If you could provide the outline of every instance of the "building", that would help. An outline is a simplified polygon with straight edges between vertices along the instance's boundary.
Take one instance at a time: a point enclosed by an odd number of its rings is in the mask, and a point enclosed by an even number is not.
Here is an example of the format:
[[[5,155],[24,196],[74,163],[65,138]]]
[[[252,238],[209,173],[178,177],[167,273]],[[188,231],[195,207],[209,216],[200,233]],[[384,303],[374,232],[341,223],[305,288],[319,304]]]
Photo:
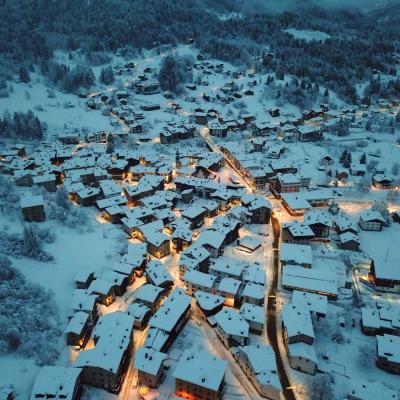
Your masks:
[[[76,346],[83,346],[89,335],[92,327],[92,322],[88,313],[81,311],[77,311],[72,317],[69,321],[66,330],[65,328],[66,340],[67,345]]]
[[[194,400],[217,400],[222,399],[225,381],[225,375],[227,368],[227,362],[214,357],[204,352],[194,352],[190,350],[186,350],[182,355],[173,374],[175,381],[175,392],[180,398]]]
[[[164,370],[164,361],[167,357],[167,354],[145,347],[141,347],[135,351],[134,368],[138,369],[138,378],[139,384],[152,388],[157,387],[163,379],[165,375]]]
[[[388,334],[398,336],[400,336],[400,308],[388,303],[384,304],[377,302],[375,307],[361,307],[361,328],[363,333],[367,335],[379,335]]]
[[[89,349],[86,349],[80,352],[74,366],[82,369],[82,383],[92,386],[104,389],[112,393],[119,393],[122,383],[127,372],[133,349],[133,335],[134,319],[126,313],[120,312],[116,312],[102,315],[98,321],[92,333]]]
[[[249,324],[245,320],[238,312],[233,309],[228,307],[224,307],[220,312],[215,315],[215,319],[217,326],[216,333],[223,343],[227,348],[231,347],[240,346],[246,345],[248,341],[249,331]]]
[[[225,305],[233,307],[234,306],[238,303],[238,295],[239,289],[241,285],[241,281],[228,277],[226,277],[221,279],[218,286],[218,294],[225,298]]]
[[[392,335],[385,334],[382,336],[377,336],[377,354],[376,365],[380,368],[391,373],[400,374],[400,337]]]
[[[31,400],[44,399],[53,399],[76,400],[80,399],[82,393],[81,380],[80,378],[82,370],[78,368],[51,366],[43,366],[40,370],[34,382],[30,398]]]
[[[284,305],[282,309],[282,325],[284,341],[286,345],[302,342],[311,345],[314,343],[315,335],[311,318],[310,312],[299,305],[293,303]]]
[[[400,270],[399,265],[395,263],[382,261],[381,263],[376,263],[372,260],[370,272],[368,274],[368,279],[369,283],[373,285],[375,290],[380,291],[384,291],[396,293],[400,293]]]
[[[186,286],[186,293],[191,296],[193,296],[199,290],[203,292],[214,293],[215,284],[217,277],[213,275],[208,274],[192,269],[186,271],[184,275],[183,280]]]
[[[243,303],[238,313],[246,320],[249,325],[249,328],[252,333],[262,334],[264,326],[264,322],[265,318],[264,314],[264,308],[256,305],[247,303]]]
[[[350,381],[349,393],[346,400],[368,400],[372,399],[387,400],[397,400],[397,395],[395,391],[387,387],[382,383],[378,381],[363,381],[352,377]]]
[[[32,195],[22,196],[20,203],[21,208],[23,216],[25,221],[32,222],[41,222],[45,221],[44,200],[42,195],[34,196]]]
[[[198,307],[206,317],[214,315],[220,311],[223,307],[225,302],[225,298],[217,295],[205,292],[200,291],[196,291],[194,296],[196,299],[196,303]]]
[[[149,321],[149,327],[164,332],[165,340],[161,348],[155,350],[164,351],[168,349],[183,328],[190,316],[191,298],[185,294],[183,289],[176,287]]]
[[[342,249],[354,251],[360,251],[360,241],[359,236],[351,232],[346,232],[344,233],[339,235],[340,246]]]
[[[316,371],[318,362],[314,346],[301,342],[297,342],[299,343],[289,344],[287,348],[289,363],[292,368],[302,372],[314,375]]]
[[[257,344],[258,345],[252,345],[242,346],[232,349],[233,354],[239,365],[261,396],[271,400],[281,400],[282,390],[279,377],[277,370],[275,354],[273,350],[270,346]]]
[[[381,231],[383,227],[386,223],[386,220],[385,220],[380,212],[372,210],[368,210],[363,212],[360,214],[359,222],[358,223],[361,229],[367,231]]]
[[[280,260],[282,266],[290,265],[294,265],[301,266],[305,268],[311,268],[313,261],[312,249],[311,246],[291,243],[282,243],[280,251]]]

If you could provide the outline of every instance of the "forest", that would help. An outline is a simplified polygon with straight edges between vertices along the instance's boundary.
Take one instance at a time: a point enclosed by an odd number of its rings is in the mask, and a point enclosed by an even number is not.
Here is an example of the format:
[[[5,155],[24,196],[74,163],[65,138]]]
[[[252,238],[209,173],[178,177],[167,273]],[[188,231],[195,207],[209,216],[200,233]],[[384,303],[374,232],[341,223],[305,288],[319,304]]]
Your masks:
[[[52,54],[55,49],[84,52],[89,63],[101,60],[110,51],[138,52],[164,44],[187,43],[192,40],[201,51],[214,57],[239,64],[252,65],[269,73],[280,72],[310,79],[313,83],[324,84],[327,88],[336,92],[345,100],[353,103],[357,101],[356,82],[374,80],[377,73],[390,78],[384,84],[374,87],[379,89],[378,96],[391,97],[399,94],[399,79],[396,75],[396,59],[395,54],[400,35],[399,31],[379,24],[372,18],[353,11],[336,11],[313,7],[294,12],[246,14],[230,18],[221,18],[222,14],[236,11],[237,0],[226,0],[219,2],[192,0],[92,0],[84,2],[77,0],[54,0],[22,1],[2,0],[0,4],[0,17],[3,22],[0,28],[0,78],[9,79],[23,67],[32,70],[35,65],[41,65],[44,73],[51,72],[50,81],[62,81],[61,87],[67,91],[74,91],[77,83],[92,84],[93,76],[82,68],[70,72],[64,65],[57,69],[52,64]],[[285,31],[287,28],[319,30],[329,34],[328,40],[308,42],[294,37]],[[30,41],[25,40],[29,31]]]

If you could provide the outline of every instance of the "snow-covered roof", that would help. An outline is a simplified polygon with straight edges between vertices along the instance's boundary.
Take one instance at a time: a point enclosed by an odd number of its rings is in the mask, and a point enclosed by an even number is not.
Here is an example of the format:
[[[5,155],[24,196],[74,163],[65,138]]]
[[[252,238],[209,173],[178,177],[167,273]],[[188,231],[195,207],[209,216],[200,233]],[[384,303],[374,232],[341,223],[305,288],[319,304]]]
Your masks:
[[[228,363],[225,361],[212,356],[205,352],[194,352],[191,350],[185,350],[181,357],[173,374],[174,378],[182,380],[214,391],[218,391],[224,379]]]
[[[387,334],[381,336],[377,335],[377,342],[378,356],[385,358],[390,362],[400,364],[400,336],[396,336]]]
[[[295,266],[285,266],[283,270],[282,279],[282,285],[289,288],[312,292],[328,294],[336,296],[338,293],[338,288],[336,275],[334,272],[311,269]]]
[[[81,311],[77,311],[79,312],[74,313],[67,326],[65,330],[65,333],[74,333],[79,335],[81,334],[84,327],[89,318],[89,314],[85,312]]]
[[[380,212],[371,209],[369,210],[363,211],[360,215],[360,220],[362,220],[366,222],[370,222],[377,221],[382,223],[386,223],[385,219],[384,218]]]
[[[167,358],[167,354],[157,351],[153,349],[144,347],[141,347],[135,351],[134,367],[140,371],[153,375],[157,375],[160,369],[163,365],[163,361]]]
[[[20,204],[22,209],[30,207],[32,207],[44,205],[44,200],[42,195],[36,195],[38,196],[26,194],[28,195],[24,195],[21,197]]]
[[[255,322],[261,324],[265,323],[264,322],[264,309],[263,307],[252,304],[247,303],[243,303],[239,311],[240,314],[246,321],[251,322]]]
[[[243,261],[229,257],[225,256],[221,256],[214,260],[213,261],[209,268],[209,272],[215,274],[222,273],[234,277],[240,278],[242,274],[244,268],[246,264]]]
[[[167,269],[164,264],[163,264],[157,260],[152,260],[147,264],[146,271],[146,275],[148,278],[154,285],[159,286],[170,283],[173,284],[173,278]]]
[[[276,360],[275,354],[271,346],[260,344],[253,345],[241,346],[237,348],[238,356],[245,358],[257,379],[261,385],[271,385],[280,390],[282,389],[277,371]]]
[[[214,285],[214,283],[217,279],[216,276],[201,272],[193,269],[190,269],[185,272],[183,279],[185,283],[189,283],[211,289]]]
[[[51,366],[43,366],[40,370],[35,380],[31,394],[31,400],[36,400],[39,398],[61,398],[67,400],[73,400],[76,386],[78,378],[82,371],[78,368]]]
[[[287,333],[288,338],[294,337],[300,335],[304,335],[311,338],[315,339],[315,336],[310,313],[308,310],[304,310],[301,306],[302,305],[292,304],[289,303],[284,305],[282,309],[282,321]]]
[[[87,366],[96,367],[116,374],[123,359],[126,350],[130,344],[134,321],[134,318],[126,313],[120,312],[113,312],[100,317],[92,333],[92,338],[99,338],[94,348],[81,351],[75,363],[75,367],[83,367]]]
[[[135,301],[142,301],[146,303],[153,304],[157,299],[164,289],[161,288],[157,286],[150,284],[143,284],[135,293]]]
[[[358,379],[353,376],[350,380],[349,394],[355,399],[360,400],[369,400],[373,399],[386,400],[397,400],[397,393],[393,390],[384,385],[379,381],[366,381]]]
[[[304,245],[288,243],[282,243],[280,251],[280,261],[286,264],[299,265],[312,265],[313,261],[312,248],[308,245]]]
[[[243,289],[241,294],[243,297],[247,297],[260,300],[264,298],[265,296],[265,286],[263,285],[252,282],[247,282],[249,283],[246,283]]]
[[[296,342],[298,343],[289,344],[288,347],[288,352],[290,355],[290,357],[296,357],[309,360],[316,364],[318,364],[318,359],[315,350],[314,346],[301,342]]]
[[[150,327],[162,329],[166,332],[171,332],[171,331],[184,313],[190,308],[191,301],[191,297],[185,294],[183,289],[179,288],[175,288],[151,319],[149,322]]]
[[[219,284],[218,288],[218,292],[222,293],[226,293],[236,295],[238,291],[241,284],[241,281],[228,277],[224,277],[226,278],[222,278]]]
[[[128,307],[127,311],[128,315],[132,316],[135,320],[136,321],[142,321],[150,311],[150,308],[145,305],[146,304],[140,303],[131,303]]]
[[[194,295],[197,301],[197,302],[201,309],[208,311],[212,310],[222,305],[225,301],[224,297],[205,292],[201,291],[196,291],[195,295]]]
[[[309,310],[310,312],[314,312],[319,314],[326,315],[327,311],[328,301],[327,296],[318,294],[305,292],[294,290],[292,297],[292,304],[294,304],[305,310]]]
[[[241,315],[235,310],[231,308],[225,307],[219,312],[215,315],[215,319],[218,324],[226,335],[244,337],[248,337],[249,333],[249,325]]]

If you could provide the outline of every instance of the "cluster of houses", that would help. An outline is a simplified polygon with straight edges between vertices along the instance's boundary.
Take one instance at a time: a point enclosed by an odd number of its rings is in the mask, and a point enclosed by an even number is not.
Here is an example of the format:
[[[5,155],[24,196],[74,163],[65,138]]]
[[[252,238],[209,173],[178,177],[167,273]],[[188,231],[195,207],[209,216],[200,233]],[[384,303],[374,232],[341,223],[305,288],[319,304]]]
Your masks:
[[[400,341],[400,308],[396,305],[390,303],[384,300],[378,300],[374,305],[361,308],[361,329],[364,334],[372,336],[376,336],[377,342],[377,349],[376,366],[393,374],[400,374],[400,353],[399,349]]]

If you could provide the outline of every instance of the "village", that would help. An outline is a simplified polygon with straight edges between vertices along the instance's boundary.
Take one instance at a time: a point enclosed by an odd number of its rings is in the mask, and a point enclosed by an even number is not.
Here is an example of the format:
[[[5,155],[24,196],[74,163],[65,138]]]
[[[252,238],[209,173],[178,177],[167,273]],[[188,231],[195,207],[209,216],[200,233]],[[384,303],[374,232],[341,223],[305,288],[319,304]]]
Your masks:
[[[75,400],[92,387],[105,399],[242,399],[300,400],[310,398],[310,388],[335,383],[335,398],[353,400],[398,399],[399,389],[396,385],[400,371],[400,275],[398,241],[400,234],[400,145],[394,118],[400,111],[400,102],[353,106],[324,104],[300,112],[294,105],[262,107],[257,100],[265,91],[266,76],[197,54],[191,69],[200,79],[186,85],[183,96],[161,90],[155,76],[160,58],[134,60],[113,68],[126,82],[122,89],[111,87],[79,95],[87,114],[94,114],[113,128],[90,132],[66,131],[32,149],[23,143],[0,150],[0,171],[19,189],[21,214],[26,224],[47,224],[47,209],[60,191],[74,207],[83,209],[96,224],[120,231],[127,245],[126,252],[102,271],[94,265],[75,276],[68,319],[65,323],[65,346],[71,355],[67,364],[42,367],[33,383],[30,400],[48,398]],[[200,349],[176,345],[199,331],[208,345]],[[363,367],[359,362],[362,350],[371,353]]]

